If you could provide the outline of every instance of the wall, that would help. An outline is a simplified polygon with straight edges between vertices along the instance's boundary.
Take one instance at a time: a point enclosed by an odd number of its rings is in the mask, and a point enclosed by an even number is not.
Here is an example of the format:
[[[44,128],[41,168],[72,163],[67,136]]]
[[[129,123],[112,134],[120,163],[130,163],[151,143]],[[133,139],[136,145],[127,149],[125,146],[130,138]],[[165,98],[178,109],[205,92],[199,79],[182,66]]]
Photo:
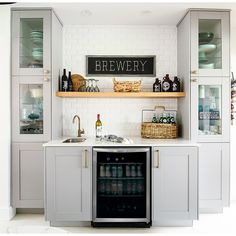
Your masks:
[[[236,201],[236,156],[236,144],[235,146],[236,138],[236,114],[233,115],[235,115],[235,119],[232,126],[231,127],[231,200],[232,200]],[[232,72],[233,70],[235,79],[236,79],[236,43],[235,45],[236,39],[236,10],[233,10],[231,13],[231,46],[230,44],[231,50],[231,70]],[[234,104],[235,108],[234,110],[236,110],[236,104]]]
[[[63,39],[63,48],[64,56],[63,60],[64,67],[72,71],[72,74],[77,73],[82,75],[86,74],[85,65],[85,55],[156,55],[156,65],[157,77],[162,78],[167,72],[172,76],[176,75],[177,67],[177,31],[175,26],[64,26]],[[84,128],[87,135],[94,135],[94,126],[96,119],[96,114],[100,112],[103,123],[104,133],[112,133],[120,135],[126,135],[131,136],[140,135],[141,110],[145,108],[152,108],[156,105],[163,105],[170,109],[177,109],[177,99],[83,99],[63,99],[63,134],[66,136],[76,135],[76,125],[72,123],[73,115],[78,114],[81,118],[81,126]],[[112,77],[98,77],[99,81],[98,85],[102,91],[112,90]],[[143,90],[147,91],[151,91],[154,78],[149,77],[142,78],[143,86]],[[131,77],[127,78],[116,78],[122,80],[141,79]]]
[[[10,219],[14,215],[14,211],[10,206],[10,8],[7,6],[0,6],[0,15],[1,17],[0,24],[1,33],[0,38],[0,69],[1,73],[0,80],[1,87],[0,100],[1,113],[0,120],[0,128],[1,132],[0,139],[0,219]]]

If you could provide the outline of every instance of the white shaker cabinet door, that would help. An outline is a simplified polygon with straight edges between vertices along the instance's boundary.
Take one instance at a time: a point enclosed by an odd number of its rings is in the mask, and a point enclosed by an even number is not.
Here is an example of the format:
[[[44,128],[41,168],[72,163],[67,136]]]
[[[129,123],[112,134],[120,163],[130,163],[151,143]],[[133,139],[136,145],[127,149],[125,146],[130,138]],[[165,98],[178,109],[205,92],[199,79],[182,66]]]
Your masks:
[[[201,143],[199,149],[199,204],[200,212],[222,212],[224,206],[229,206],[230,188],[229,189],[230,173],[230,150],[229,143]]]
[[[173,224],[173,222],[182,222],[186,221],[192,222],[192,220],[198,218],[198,168],[198,152],[197,147],[155,147],[153,151],[152,166],[152,186],[153,194],[152,192],[153,221],[154,225],[163,225]]]
[[[45,193],[46,203],[46,218],[51,221],[91,221],[91,206],[92,202],[91,193],[91,187],[92,183],[91,174],[91,149],[86,147],[47,147],[45,153],[45,158],[46,172],[45,181],[46,189]]]
[[[43,150],[42,143],[12,143],[12,203],[13,207],[18,208],[44,208],[43,197],[43,191],[44,187],[43,182],[43,173],[44,167]]]

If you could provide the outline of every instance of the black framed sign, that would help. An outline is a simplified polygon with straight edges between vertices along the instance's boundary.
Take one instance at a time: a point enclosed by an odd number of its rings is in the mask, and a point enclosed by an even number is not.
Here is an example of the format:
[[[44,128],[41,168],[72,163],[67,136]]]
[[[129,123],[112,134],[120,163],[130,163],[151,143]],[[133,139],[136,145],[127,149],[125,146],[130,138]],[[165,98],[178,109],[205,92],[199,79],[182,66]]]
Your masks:
[[[156,67],[155,69],[156,61],[156,56],[103,56],[99,56],[90,55],[86,56],[86,75],[89,76],[118,76],[116,77],[123,76],[136,76],[155,77],[156,75]]]

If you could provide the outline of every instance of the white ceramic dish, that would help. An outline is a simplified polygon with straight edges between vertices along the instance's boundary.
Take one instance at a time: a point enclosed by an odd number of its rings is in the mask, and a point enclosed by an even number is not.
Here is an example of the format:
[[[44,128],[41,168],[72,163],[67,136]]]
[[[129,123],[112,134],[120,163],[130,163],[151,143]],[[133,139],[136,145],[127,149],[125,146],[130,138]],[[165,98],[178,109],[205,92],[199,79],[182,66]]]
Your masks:
[[[215,65],[214,63],[210,63],[204,64],[206,63],[202,64],[204,63],[200,63],[199,66],[200,69],[214,69]]]
[[[215,50],[216,49],[216,45],[214,44],[205,44],[203,45],[199,45],[199,53],[205,52],[203,53],[209,53]]]

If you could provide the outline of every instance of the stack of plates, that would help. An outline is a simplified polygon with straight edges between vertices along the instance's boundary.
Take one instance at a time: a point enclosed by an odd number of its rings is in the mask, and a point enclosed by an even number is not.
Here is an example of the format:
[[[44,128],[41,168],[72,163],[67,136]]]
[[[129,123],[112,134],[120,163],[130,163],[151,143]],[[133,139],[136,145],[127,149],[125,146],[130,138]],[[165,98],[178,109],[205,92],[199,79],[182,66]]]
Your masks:
[[[43,48],[32,48],[32,57],[36,60],[42,61],[43,57]]]
[[[43,41],[43,31],[37,30],[32,30],[30,34],[30,36],[33,42],[36,43],[42,43]]]

